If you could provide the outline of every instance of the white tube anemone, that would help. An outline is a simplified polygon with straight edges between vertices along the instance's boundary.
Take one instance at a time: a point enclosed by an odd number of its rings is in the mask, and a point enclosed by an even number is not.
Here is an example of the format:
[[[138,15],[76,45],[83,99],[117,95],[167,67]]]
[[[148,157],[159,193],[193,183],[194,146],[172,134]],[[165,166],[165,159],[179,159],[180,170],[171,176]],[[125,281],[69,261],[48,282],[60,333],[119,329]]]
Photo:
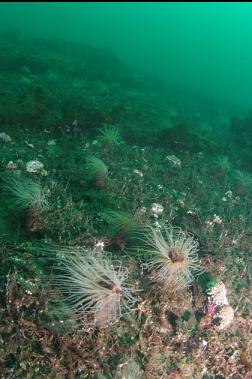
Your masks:
[[[96,255],[89,252],[85,254],[81,251],[68,251],[61,253],[62,267],[60,268],[61,272],[56,280],[64,293],[83,323],[87,325],[90,324],[102,327],[107,325],[116,321],[126,312],[130,312],[136,301],[134,294],[136,291],[128,282],[128,270],[123,267],[121,263],[117,262],[112,263],[108,256]]]
[[[161,285],[165,291],[175,292],[188,286],[192,281],[195,275],[202,273],[204,270],[200,267],[197,254],[198,250],[198,242],[190,234],[183,231],[179,228],[169,227],[164,227],[162,231],[161,231],[149,226],[147,229],[144,240],[146,247],[143,251],[146,255],[148,262],[148,266],[150,270],[150,279]]]

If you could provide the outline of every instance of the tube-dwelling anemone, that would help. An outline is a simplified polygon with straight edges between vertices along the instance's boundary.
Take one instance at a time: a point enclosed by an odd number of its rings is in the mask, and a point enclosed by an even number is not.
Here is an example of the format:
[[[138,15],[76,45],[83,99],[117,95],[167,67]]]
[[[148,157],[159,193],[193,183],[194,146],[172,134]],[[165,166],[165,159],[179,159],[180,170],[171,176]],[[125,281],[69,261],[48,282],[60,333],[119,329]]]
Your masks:
[[[40,209],[40,210],[44,209],[48,207],[48,203],[45,191],[44,190],[39,183],[35,182],[30,179],[26,178],[18,177],[14,175],[6,175],[3,179],[3,188],[4,192],[9,199],[9,203],[18,210],[36,209]]]
[[[32,232],[40,232],[43,228],[42,212],[46,210],[49,206],[47,198],[47,194],[44,188],[39,183],[32,180],[28,178],[19,177],[13,174],[14,175],[6,175],[3,179],[3,191],[7,200],[7,205],[17,212],[21,212],[25,214],[24,220],[27,231]]]
[[[118,129],[114,126],[105,126],[99,130],[101,135],[100,138],[106,149],[109,149],[112,145],[120,143],[121,139],[120,133]]]
[[[91,252],[83,252],[83,250],[67,251],[60,252],[62,265],[60,272],[56,280],[62,291],[66,296],[68,301],[80,319],[81,323],[85,325],[91,325],[99,327],[104,327],[115,322],[126,312],[130,312],[136,301],[135,294],[138,291],[129,283],[128,276],[128,271],[120,262],[112,262],[109,257],[105,255],[95,254]]]
[[[179,228],[169,227],[163,227],[161,231],[150,226],[147,229],[144,240],[146,247],[143,252],[146,256],[150,273],[150,277],[152,281],[158,283],[166,291],[175,292],[187,287],[193,281],[194,275],[200,274],[203,270],[199,264],[197,252],[198,252],[198,243],[190,234],[183,231]]]
[[[86,161],[85,168],[86,176],[88,181],[93,183],[95,186],[100,187],[104,186],[106,182],[106,180],[108,176],[108,169],[104,162],[100,159],[94,156],[89,156]]]
[[[114,210],[108,210],[102,214],[107,223],[110,225],[112,238],[112,243],[116,245],[116,246],[120,248],[124,248],[128,237],[133,232],[136,227],[136,225],[134,221],[132,216],[128,213],[124,211]]]

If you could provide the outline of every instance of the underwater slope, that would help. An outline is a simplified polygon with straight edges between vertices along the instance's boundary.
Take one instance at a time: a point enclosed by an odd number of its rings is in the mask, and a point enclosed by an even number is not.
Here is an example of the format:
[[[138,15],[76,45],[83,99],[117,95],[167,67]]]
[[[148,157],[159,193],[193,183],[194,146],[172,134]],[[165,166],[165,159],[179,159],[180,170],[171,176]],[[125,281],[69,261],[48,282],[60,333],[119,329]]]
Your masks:
[[[4,34],[0,40],[1,61],[0,66],[0,141],[1,189],[0,205],[1,303],[0,329],[2,337],[0,345],[0,364],[2,377],[35,378],[206,378],[251,377],[250,351],[251,309],[249,259],[251,252],[251,151],[249,143],[250,115],[223,122],[224,128],[215,128],[221,120],[207,113],[194,114],[196,99],[191,109],[188,104],[179,104],[163,86],[131,71],[108,49],[95,49],[89,46],[56,41],[24,39],[16,35]]]

